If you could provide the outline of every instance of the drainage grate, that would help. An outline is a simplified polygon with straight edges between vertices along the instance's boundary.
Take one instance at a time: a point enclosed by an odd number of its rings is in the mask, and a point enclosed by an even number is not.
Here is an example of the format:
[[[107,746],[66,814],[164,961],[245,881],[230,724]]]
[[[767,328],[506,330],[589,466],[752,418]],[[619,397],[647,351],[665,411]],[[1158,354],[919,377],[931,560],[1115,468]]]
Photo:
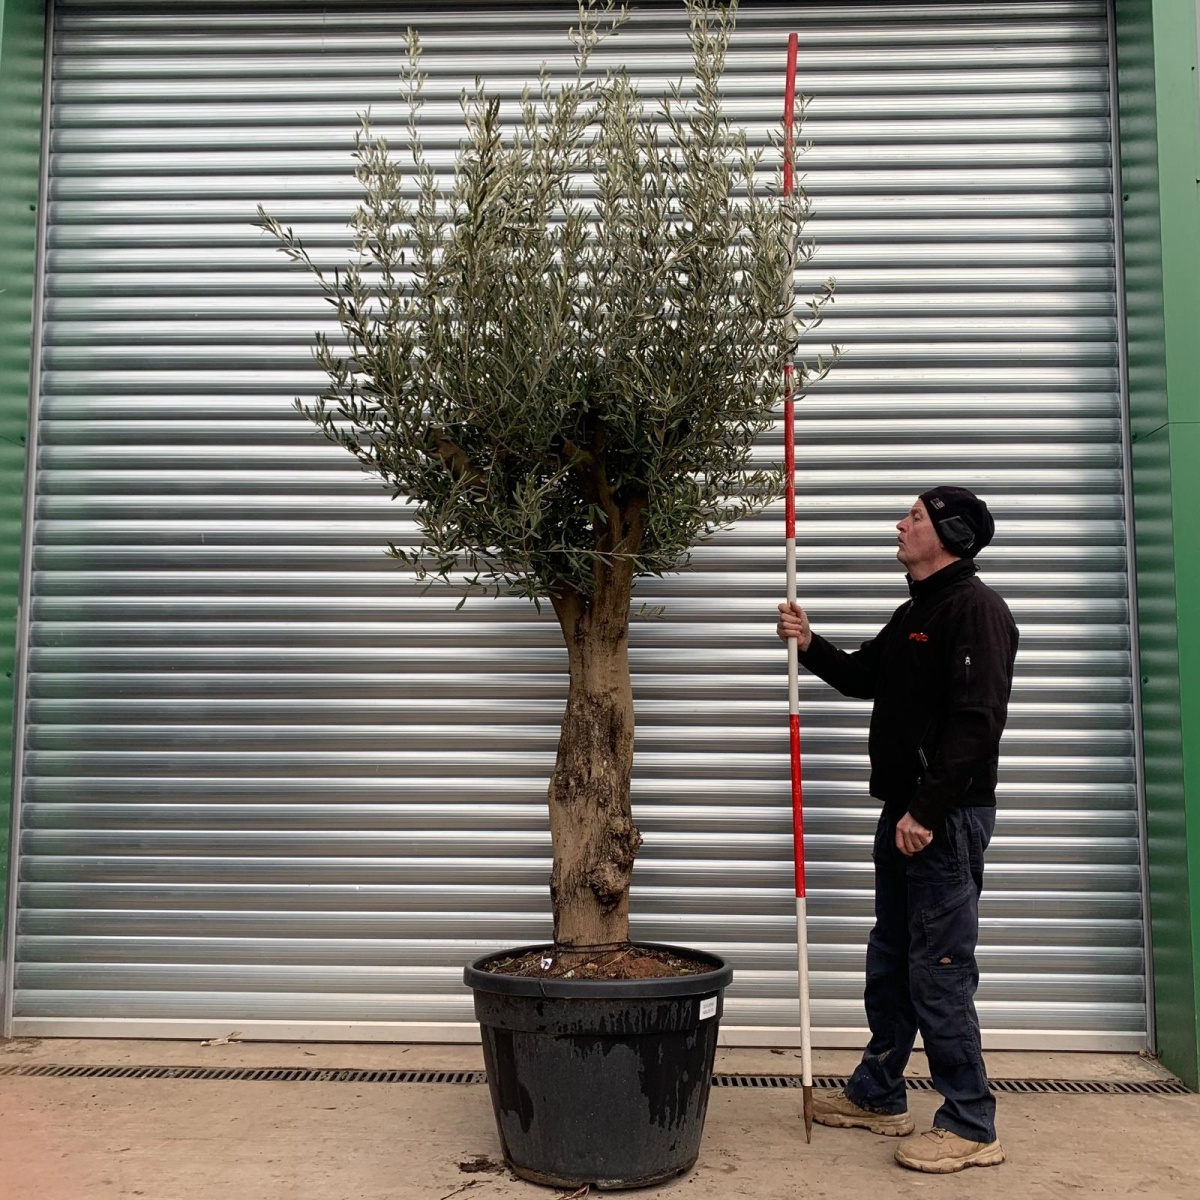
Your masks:
[[[95,1066],[28,1063],[0,1067],[0,1076],[108,1079],[152,1079],[250,1082],[428,1084],[482,1085],[487,1081],[483,1071],[366,1070],[362,1069],[108,1065]],[[1176,1079],[1132,1081],[1040,1079],[994,1079],[990,1081],[993,1091],[1011,1094],[1190,1095],[1186,1086]],[[801,1076],[790,1074],[751,1075],[718,1073],[713,1076],[712,1086],[727,1088],[800,1089]],[[814,1076],[814,1086],[819,1089],[839,1089],[850,1081],[844,1076]],[[933,1091],[930,1079],[912,1078],[905,1081],[909,1091]]]
[[[486,1084],[486,1074],[481,1071],[372,1070],[328,1068],[272,1068],[173,1066],[93,1066],[35,1064],[0,1067],[0,1076],[75,1078],[194,1080],[213,1081],[352,1083]]]
[[[994,1092],[1012,1094],[1189,1095],[1189,1089],[1177,1079],[1131,1081],[1041,1079],[992,1079],[988,1082]],[[714,1087],[763,1088],[800,1088],[802,1083],[800,1075],[749,1075],[715,1074],[712,1081]],[[849,1076],[814,1076],[813,1082],[815,1089],[841,1089],[849,1083]],[[931,1080],[924,1078],[910,1078],[906,1080],[907,1091],[934,1091]]]

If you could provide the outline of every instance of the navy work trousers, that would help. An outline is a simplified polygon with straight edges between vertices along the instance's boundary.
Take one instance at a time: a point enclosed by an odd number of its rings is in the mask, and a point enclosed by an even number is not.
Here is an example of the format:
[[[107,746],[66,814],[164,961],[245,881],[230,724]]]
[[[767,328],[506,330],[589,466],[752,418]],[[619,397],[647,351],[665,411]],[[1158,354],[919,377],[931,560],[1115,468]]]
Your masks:
[[[975,955],[978,933],[978,900],[982,889],[984,853],[994,829],[995,808],[962,808],[952,811],[934,832],[933,840],[922,852],[907,858],[895,846],[896,815],[881,815],[874,845],[876,922],[868,942],[864,998],[871,1040],[845,1092],[853,1102],[872,1111],[891,1114],[907,1110],[904,1074],[918,1030],[922,1036],[933,1084],[945,1099],[932,1124],[975,1142],[995,1141],[995,1102],[987,1083],[974,998],[979,976]]]

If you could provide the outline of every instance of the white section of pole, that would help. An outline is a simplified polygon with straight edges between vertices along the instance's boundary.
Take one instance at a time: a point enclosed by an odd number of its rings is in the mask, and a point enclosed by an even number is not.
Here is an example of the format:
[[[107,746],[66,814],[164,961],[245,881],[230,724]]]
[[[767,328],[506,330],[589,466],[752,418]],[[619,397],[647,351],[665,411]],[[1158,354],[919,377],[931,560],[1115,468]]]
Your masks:
[[[811,1142],[813,1111],[812,1042],[806,897],[800,896],[796,897],[797,939],[797,954],[799,987],[803,1107],[806,1141]]]
[[[802,1082],[808,1086],[812,1086],[811,1025],[809,969],[807,947],[807,926],[806,897],[796,897],[796,908],[798,927],[802,932],[799,940],[798,963],[800,1003],[802,1065]]]

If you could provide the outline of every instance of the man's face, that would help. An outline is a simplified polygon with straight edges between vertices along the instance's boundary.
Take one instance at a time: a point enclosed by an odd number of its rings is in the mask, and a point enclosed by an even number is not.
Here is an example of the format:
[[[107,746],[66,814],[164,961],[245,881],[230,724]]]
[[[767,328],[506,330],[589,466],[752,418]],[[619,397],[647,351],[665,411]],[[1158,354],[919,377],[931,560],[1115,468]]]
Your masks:
[[[938,536],[924,504],[919,498],[914,503],[908,514],[897,524],[898,536],[897,558],[910,574],[924,564],[933,563],[948,554]]]

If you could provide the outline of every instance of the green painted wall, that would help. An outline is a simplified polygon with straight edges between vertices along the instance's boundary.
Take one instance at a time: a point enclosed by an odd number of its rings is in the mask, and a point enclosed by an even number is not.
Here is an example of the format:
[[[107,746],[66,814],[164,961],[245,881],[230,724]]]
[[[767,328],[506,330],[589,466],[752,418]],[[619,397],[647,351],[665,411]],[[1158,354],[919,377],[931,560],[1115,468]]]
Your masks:
[[[1195,535],[1200,503],[1200,163],[1200,82],[1197,71],[1197,12],[1192,0],[1116,0],[1129,364],[1135,520],[1154,974],[1158,1043],[1164,1062],[1195,1089],[1200,1089],[1200,725],[1200,539]]]
[[[14,669],[27,424],[41,122],[45,15],[42,0],[0,0],[0,777],[0,931],[5,917],[10,823]]]

